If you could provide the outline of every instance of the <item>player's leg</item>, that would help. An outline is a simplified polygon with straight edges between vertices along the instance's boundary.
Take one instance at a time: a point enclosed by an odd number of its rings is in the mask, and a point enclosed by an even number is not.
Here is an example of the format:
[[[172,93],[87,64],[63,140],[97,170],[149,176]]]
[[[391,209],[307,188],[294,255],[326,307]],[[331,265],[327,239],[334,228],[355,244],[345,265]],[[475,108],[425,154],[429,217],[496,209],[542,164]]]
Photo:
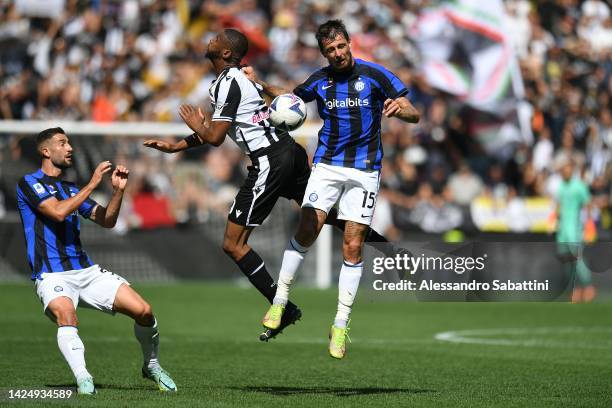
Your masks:
[[[307,251],[316,239],[325,222],[327,214],[323,211],[319,209],[309,208],[302,208],[298,228],[294,237],[290,239],[287,247],[284,252],[279,275],[278,285],[274,299],[274,303],[286,304],[288,300],[289,292],[291,286],[294,280],[297,270],[301,264]]]
[[[337,312],[330,333],[329,354],[335,358],[343,358],[345,354],[349,319],[357,292],[363,269],[362,248],[374,211],[378,190],[378,172],[365,172],[352,169],[346,169],[347,179],[350,180],[339,200],[339,218],[346,220],[345,228],[343,236],[343,263],[339,276]]]
[[[161,367],[158,360],[159,350],[159,334],[156,320],[149,304],[134,290],[130,287],[128,282],[123,277],[95,265],[81,271],[80,304],[86,307],[112,314],[120,313],[128,316],[135,320],[134,329],[137,339],[140,343],[144,359],[142,374],[156,382],[161,391],[176,391],[176,386],[168,374]]]
[[[410,253],[407,249],[395,247],[386,237],[369,227],[366,234],[365,240],[364,242],[370,246],[382,252],[385,256],[392,257],[399,253]],[[342,231],[345,230],[346,221],[337,218],[337,210],[332,208],[329,213],[325,224],[331,225]]]
[[[289,242],[283,254],[283,256],[273,303],[264,317],[262,323],[265,328],[269,330],[276,330],[281,326],[285,314],[285,310],[290,311],[289,292],[297,271],[310,247],[318,235],[325,221],[326,213],[320,210],[311,208],[302,208],[300,220],[296,234]]]
[[[251,248],[248,244],[248,240],[254,228],[255,227],[247,227],[228,220],[225,232],[223,246],[224,251],[237,265],[241,271],[249,280],[249,281],[271,304],[274,298],[276,285],[266,268],[265,263],[256,251]],[[296,307],[292,303],[291,307]]]
[[[69,297],[61,296],[51,301],[47,307],[47,313],[51,315],[58,325],[57,338],[58,346],[75,377],[77,384],[79,394],[87,395],[96,393],[92,377],[86,368],[85,355],[85,348],[83,343],[78,334],[78,319],[73,301]]]
[[[272,304],[276,291],[276,285],[266,268],[265,263],[258,253],[248,245],[248,240],[254,227],[247,227],[240,225],[228,220],[225,233],[223,245],[223,249],[228,256],[235,262],[243,274],[247,277],[249,282]],[[294,323],[301,318],[301,311],[293,302],[288,302],[286,306],[286,311],[279,326],[273,330],[267,330],[260,335],[260,340],[267,341],[275,337],[287,326]]]
[[[363,243],[368,230],[368,226],[351,221],[347,221],[343,238],[343,264],[339,275],[337,312],[331,329],[329,351],[331,356],[335,358],[343,358],[346,351],[346,340],[348,332],[348,325],[352,309],[358,289],[363,270],[362,249]]]
[[[343,177],[336,172],[329,166],[319,164],[310,171],[308,181],[303,195],[304,199],[302,206],[297,232],[290,240],[283,254],[275,298],[273,303],[282,305],[287,304],[290,286],[293,282],[296,272],[309,248],[313,244],[325,223],[328,214],[336,202],[342,189]],[[298,180],[298,184],[303,186],[303,177]]]
[[[301,214],[297,232],[290,240],[283,254],[276,292],[272,305],[264,317],[263,322],[264,327],[268,329],[275,329],[279,327],[285,307],[289,298],[289,291],[297,271],[310,247],[316,239],[324,223],[328,213],[335,203],[340,194],[344,180],[342,175],[336,172],[331,166],[317,165],[311,172],[304,195],[305,200],[302,204]]]
[[[142,371],[143,377],[151,379],[157,384],[160,391],[177,391],[176,385],[168,373],[163,369],[159,363],[159,334],[157,322],[150,305],[132,288],[128,284],[124,282],[119,287],[116,292],[113,303],[112,310],[130,317],[134,320],[134,333],[136,338],[140,344],[143,356],[143,364]]]
[[[91,374],[87,371],[85,359],[85,347],[78,333],[78,321],[76,310],[79,300],[79,294],[78,287],[72,278],[73,274],[69,272],[42,274],[41,279],[36,281],[36,291],[42,303],[45,314],[58,325],[57,338],[58,346],[76,379],[79,394],[92,394],[96,392]]]

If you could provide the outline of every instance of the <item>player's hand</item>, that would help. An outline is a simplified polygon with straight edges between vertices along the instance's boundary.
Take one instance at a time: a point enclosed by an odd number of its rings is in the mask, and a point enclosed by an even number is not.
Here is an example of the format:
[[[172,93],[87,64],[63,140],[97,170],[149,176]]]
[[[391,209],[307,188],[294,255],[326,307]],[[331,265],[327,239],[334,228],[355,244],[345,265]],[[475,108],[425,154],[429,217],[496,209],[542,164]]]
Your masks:
[[[393,99],[386,99],[383,106],[383,114],[387,117],[391,117],[395,115],[400,112],[401,108],[401,107],[397,101]]]
[[[241,68],[241,70],[247,78],[253,82],[257,82],[257,78],[255,72],[255,71],[252,66],[245,66]]]
[[[90,181],[90,183],[94,188],[98,186],[102,180],[103,176],[111,170],[112,166],[111,162],[109,161],[102,161],[97,167],[94,172]]]
[[[124,166],[118,165],[113,172],[111,176],[111,180],[112,186],[114,190],[124,191],[127,184],[129,174],[129,170]]]
[[[200,133],[205,126],[206,128],[206,117],[200,108],[196,108],[191,105],[187,104],[182,104],[179,108],[179,115],[188,126],[196,133]]]
[[[143,145],[163,152],[166,153],[174,153],[176,150],[173,143],[168,142],[166,141],[150,139],[151,140],[148,140],[144,141]]]

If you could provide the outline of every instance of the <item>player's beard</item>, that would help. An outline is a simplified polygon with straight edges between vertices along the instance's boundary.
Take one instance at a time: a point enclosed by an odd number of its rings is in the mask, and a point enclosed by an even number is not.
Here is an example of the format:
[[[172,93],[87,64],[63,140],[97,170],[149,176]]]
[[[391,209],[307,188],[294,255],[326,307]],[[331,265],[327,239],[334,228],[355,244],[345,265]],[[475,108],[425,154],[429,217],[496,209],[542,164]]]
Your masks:
[[[205,57],[212,61],[221,57],[221,55],[220,51],[208,50],[207,50],[205,54]]]
[[[343,62],[347,64],[343,67],[340,67],[336,66],[335,68],[339,71],[347,71],[351,69],[353,65],[353,60],[352,53],[348,53]]]
[[[68,161],[65,157],[60,160],[52,160],[53,165],[58,168],[64,170],[72,167],[72,157],[70,161]]]

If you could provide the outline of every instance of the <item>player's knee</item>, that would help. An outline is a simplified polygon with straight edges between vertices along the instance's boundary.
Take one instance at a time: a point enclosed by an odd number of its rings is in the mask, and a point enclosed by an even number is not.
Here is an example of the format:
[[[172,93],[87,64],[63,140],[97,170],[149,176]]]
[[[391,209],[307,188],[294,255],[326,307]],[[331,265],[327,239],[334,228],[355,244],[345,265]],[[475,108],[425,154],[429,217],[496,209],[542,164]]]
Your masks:
[[[345,241],[343,244],[343,254],[345,260],[351,263],[357,263],[361,261],[362,253],[362,246],[361,242],[357,241]]]
[[[69,310],[61,310],[55,312],[57,322],[58,326],[72,326],[77,327],[79,322],[75,311]]]
[[[134,312],[134,317],[137,322],[142,325],[150,325],[154,323],[153,311],[151,307],[148,303],[143,301]]]
[[[295,236],[295,237],[299,244],[307,247],[311,246],[314,242],[318,234],[318,230],[316,214],[308,212],[308,213],[303,214],[298,231]]]

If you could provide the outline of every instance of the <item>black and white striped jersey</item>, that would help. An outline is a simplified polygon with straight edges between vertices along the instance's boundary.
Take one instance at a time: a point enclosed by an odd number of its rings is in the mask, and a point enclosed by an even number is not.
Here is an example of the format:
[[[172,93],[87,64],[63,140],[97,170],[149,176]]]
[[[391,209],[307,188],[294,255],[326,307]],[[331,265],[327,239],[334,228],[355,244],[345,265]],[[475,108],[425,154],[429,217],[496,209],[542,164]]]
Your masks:
[[[212,84],[209,92],[213,110],[212,121],[227,121],[232,123],[228,134],[246,154],[250,154],[260,149],[268,147],[284,137],[290,137],[288,133],[274,128],[269,121],[269,112],[261,93],[262,89],[259,85],[249,80],[238,67],[227,67]]]

